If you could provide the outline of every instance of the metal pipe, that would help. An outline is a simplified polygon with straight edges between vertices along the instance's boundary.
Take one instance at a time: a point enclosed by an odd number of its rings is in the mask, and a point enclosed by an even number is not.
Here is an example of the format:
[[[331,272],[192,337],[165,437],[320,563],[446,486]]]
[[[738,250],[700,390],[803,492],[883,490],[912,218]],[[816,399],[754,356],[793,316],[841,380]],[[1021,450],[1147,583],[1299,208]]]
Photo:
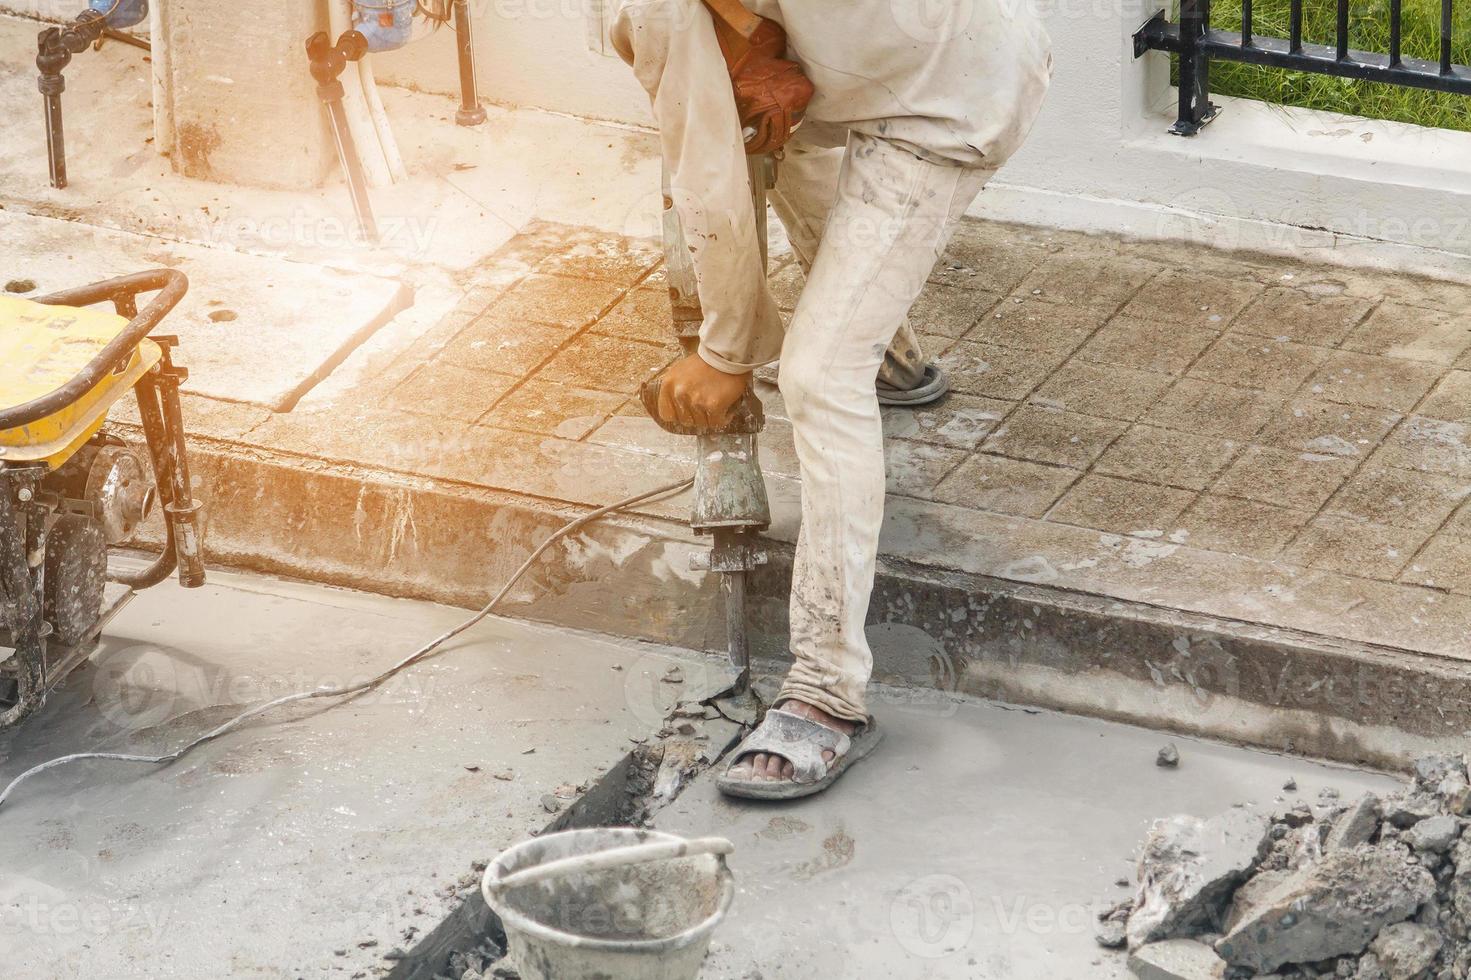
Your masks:
[[[367,188],[367,182],[343,105],[344,87],[340,77],[350,62],[358,59],[367,53],[367,39],[359,32],[347,31],[334,46],[325,31],[314,34],[305,42],[311,72],[318,85],[318,95],[327,112],[361,232],[368,241],[377,243],[379,234]]]
[[[1390,19],[1389,66],[1398,67],[1402,62],[1402,0],[1390,0]]]
[[[1243,46],[1250,46],[1253,42],[1253,9],[1252,0],[1243,0],[1242,11],[1242,42]]]
[[[1442,0],[1441,25],[1440,75],[1450,75],[1452,67],[1453,8],[1453,0]]]
[[[1349,0],[1337,0],[1335,32],[1336,48],[1335,60],[1344,61],[1348,59],[1349,47]]]
[[[461,105],[456,114],[456,123],[461,126],[474,126],[483,123],[487,117],[484,108],[480,105],[478,96],[477,72],[473,44],[473,34],[468,0],[453,0],[461,89]]]
[[[1295,54],[1302,51],[1303,0],[1290,0],[1289,33],[1289,50]]]

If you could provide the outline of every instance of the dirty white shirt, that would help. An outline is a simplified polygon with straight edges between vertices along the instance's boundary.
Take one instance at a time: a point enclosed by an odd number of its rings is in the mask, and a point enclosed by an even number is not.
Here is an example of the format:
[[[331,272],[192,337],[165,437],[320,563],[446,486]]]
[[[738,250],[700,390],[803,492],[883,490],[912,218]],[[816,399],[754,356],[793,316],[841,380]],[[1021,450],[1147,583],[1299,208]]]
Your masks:
[[[750,10],[781,23],[789,35],[788,57],[800,64],[817,89],[803,125],[803,140],[819,145],[842,146],[849,130],[896,142],[928,160],[971,167],[998,167],[1021,145],[1041,106],[1052,70],[1051,43],[1032,0],[747,0]]]

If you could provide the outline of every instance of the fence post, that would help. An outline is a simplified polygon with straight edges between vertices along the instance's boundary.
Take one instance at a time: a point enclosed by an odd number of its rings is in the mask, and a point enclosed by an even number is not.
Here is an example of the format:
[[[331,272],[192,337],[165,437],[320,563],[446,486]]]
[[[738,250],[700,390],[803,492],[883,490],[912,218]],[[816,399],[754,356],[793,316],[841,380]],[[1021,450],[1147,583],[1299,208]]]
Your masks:
[[[1218,110],[1209,100],[1209,61],[1200,47],[1209,28],[1210,0],[1181,0],[1180,12],[1179,99],[1178,118],[1171,130],[1174,135],[1193,136],[1214,118]]]

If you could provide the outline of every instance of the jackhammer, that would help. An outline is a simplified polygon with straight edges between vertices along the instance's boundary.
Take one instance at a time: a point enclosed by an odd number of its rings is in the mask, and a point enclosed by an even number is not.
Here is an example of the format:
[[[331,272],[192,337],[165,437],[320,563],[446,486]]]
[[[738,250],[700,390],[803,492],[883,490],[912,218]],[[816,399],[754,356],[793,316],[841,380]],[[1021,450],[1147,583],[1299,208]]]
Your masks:
[[[746,574],[768,562],[758,534],[770,526],[770,509],[759,461],[757,439],[765,423],[761,402],[750,386],[720,428],[694,427],[663,419],[658,410],[661,376],[643,385],[639,394],[646,411],[668,432],[696,437],[696,469],[691,527],[698,535],[710,535],[712,543],[709,551],[692,559],[694,569],[719,573],[725,610],[727,650],[738,675],[733,692],[739,697],[749,694],[751,669],[746,617]],[[669,192],[666,174],[663,217],[665,267],[676,336],[686,355],[697,350],[703,317],[693,264],[679,217]],[[747,157],[763,271],[767,263],[767,191],[775,186],[775,158],[767,153]]]

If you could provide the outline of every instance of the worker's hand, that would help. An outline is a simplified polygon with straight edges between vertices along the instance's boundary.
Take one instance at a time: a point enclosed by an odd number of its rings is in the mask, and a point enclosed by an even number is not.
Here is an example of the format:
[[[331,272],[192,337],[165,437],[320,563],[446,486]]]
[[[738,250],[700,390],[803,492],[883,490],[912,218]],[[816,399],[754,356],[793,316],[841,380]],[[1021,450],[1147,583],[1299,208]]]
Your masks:
[[[659,392],[658,410],[661,419],[677,421],[687,426],[714,430],[725,425],[732,409],[739,402],[749,383],[750,373],[730,374],[708,364],[697,354],[690,354],[665,370]]]

